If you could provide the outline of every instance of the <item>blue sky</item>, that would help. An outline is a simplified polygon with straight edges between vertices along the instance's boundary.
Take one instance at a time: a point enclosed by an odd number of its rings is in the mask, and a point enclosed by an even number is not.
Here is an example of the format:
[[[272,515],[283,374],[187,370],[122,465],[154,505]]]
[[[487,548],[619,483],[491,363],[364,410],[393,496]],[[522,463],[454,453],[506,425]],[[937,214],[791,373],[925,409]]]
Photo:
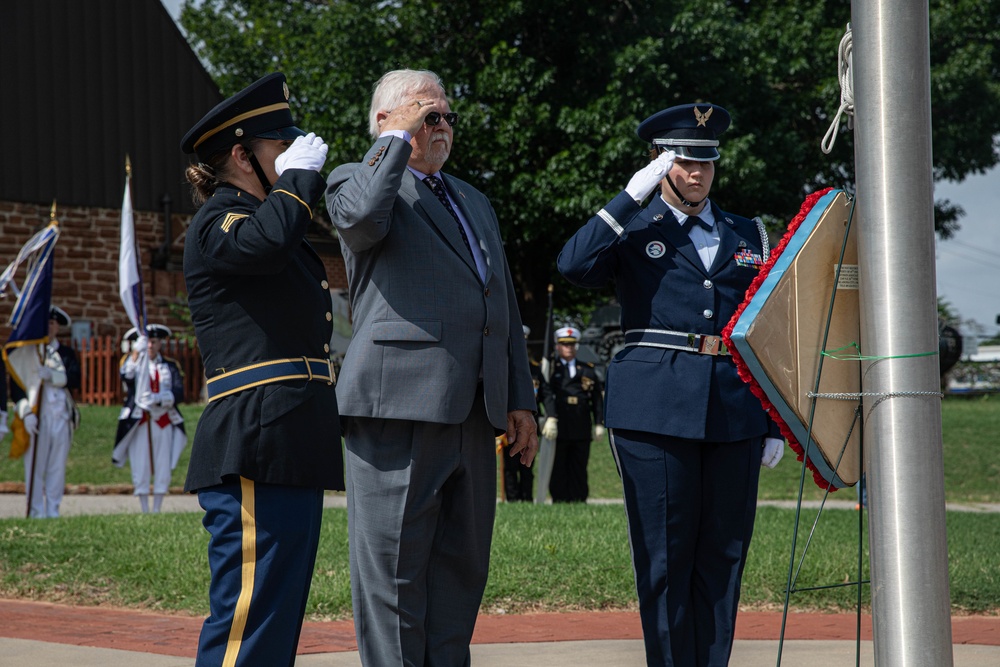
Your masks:
[[[967,215],[960,220],[961,229],[952,239],[945,241],[937,240],[937,294],[948,302],[963,321],[972,320],[981,325],[983,334],[991,336],[997,332],[996,318],[1000,313],[1000,231],[996,226],[1000,219],[1000,171],[995,170],[986,174],[969,177],[963,183],[942,182],[935,185],[935,199],[948,199],[964,208]],[[182,0],[161,0],[174,19],[178,17]],[[967,336],[975,332],[964,326],[962,333]]]

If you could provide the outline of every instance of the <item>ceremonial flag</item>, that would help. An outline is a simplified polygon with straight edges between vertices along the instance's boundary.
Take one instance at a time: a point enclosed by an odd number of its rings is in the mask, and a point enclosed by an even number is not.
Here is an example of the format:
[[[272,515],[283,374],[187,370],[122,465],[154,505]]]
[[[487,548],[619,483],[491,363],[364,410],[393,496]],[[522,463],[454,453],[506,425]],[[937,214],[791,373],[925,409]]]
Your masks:
[[[126,176],[121,215],[119,270],[119,293],[128,318],[139,334],[137,345],[138,352],[135,395],[137,406],[147,408],[140,403],[149,395],[150,384],[147,345],[147,324],[142,279],[136,248],[134,218],[131,197],[131,163],[126,156]]]
[[[52,219],[48,226],[33,236],[22,248],[15,259],[0,275],[0,296],[6,296],[9,291],[17,296],[8,324],[13,329],[1,352],[10,378],[24,391],[31,410],[36,413],[41,381],[37,374],[45,358],[44,347],[48,341],[48,329],[52,284],[52,254],[59,232],[53,204]],[[10,458],[20,458],[30,445],[30,437],[19,414],[15,410]],[[15,279],[18,269],[22,264],[27,266],[22,288],[18,289]]]

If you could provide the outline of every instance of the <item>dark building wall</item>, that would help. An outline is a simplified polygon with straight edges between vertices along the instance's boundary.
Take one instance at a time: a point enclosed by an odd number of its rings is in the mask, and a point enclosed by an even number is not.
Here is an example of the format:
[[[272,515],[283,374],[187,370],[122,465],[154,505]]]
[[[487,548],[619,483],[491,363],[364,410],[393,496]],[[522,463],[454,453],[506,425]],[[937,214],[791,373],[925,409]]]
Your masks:
[[[162,211],[164,195],[169,196],[175,213],[194,212],[183,173],[190,159],[179,151],[180,137],[207,111],[223,98],[159,0],[0,0],[0,90],[4,90],[0,113],[5,145],[0,192],[1,201],[31,202],[47,206],[55,199],[60,205],[115,208],[121,205],[125,174],[125,155],[129,154],[133,167],[133,200],[136,210]]]

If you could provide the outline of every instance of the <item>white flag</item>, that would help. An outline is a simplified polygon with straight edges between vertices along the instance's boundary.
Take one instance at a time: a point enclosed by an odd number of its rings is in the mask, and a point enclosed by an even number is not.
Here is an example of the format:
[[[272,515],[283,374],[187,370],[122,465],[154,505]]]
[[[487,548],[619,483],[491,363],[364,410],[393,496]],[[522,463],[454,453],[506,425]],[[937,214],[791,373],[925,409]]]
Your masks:
[[[136,250],[134,222],[130,188],[130,176],[127,175],[121,213],[119,272],[119,291],[127,316],[138,333],[138,352],[135,392],[135,402],[138,407],[148,407],[150,388],[149,368],[147,347],[146,315],[141,274]]]

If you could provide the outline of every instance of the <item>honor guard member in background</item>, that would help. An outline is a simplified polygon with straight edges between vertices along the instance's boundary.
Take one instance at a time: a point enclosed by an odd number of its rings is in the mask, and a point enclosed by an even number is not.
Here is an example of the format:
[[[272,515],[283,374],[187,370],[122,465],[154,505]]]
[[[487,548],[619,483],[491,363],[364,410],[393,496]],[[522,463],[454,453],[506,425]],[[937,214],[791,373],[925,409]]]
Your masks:
[[[708,198],[715,174],[718,138],[731,124],[727,110],[711,104],[687,104],[660,111],[639,124],[638,136],[651,146],[650,163],[635,174],[625,188],[567,242],[558,259],[558,270],[574,284],[597,289],[613,281],[622,312],[625,346],[611,361],[606,375],[606,422],[623,487],[648,665],[727,665],[730,655],[744,564],[753,529],[760,466],[776,464],[784,447],[778,430],[738,375],[733,360],[721,344],[720,336],[767,256],[767,238],[762,223],[725,211]],[[654,195],[645,208],[640,205],[650,194]]]
[[[532,501],[533,481],[532,465],[523,463],[520,458],[507,456],[507,452],[502,452],[503,479],[506,502]],[[543,383],[540,364],[529,356],[530,372],[534,388],[537,406],[541,406],[543,393],[539,392]],[[530,328],[523,324],[524,337],[526,342],[530,333]],[[537,430],[537,417],[536,419],[536,432]]]
[[[325,489],[344,490],[342,447],[329,343],[333,332],[331,296],[324,265],[304,236],[326,183],[320,174],[328,151],[323,139],[294,127],[285,75],[273,72],[213,108],[182,138],[182,150],[198,157],[186,172],[199,208],[188,228],[184,249],[184,269],[191,315],[207,376],[208,403],[197,425],[185,489],[197,493],[205,514],[203,522],[209,533],[210,613],[202,628],[196,665],[289,665],[293,664],[318,547]]]
[[[27,431],[31,436],[32,444],[24,455],[26,494],[30,500],[29,517],[54,518],[59,516],[59,509],[64,493],[66,463],[72,442],[74,430],[78,426],[79,416],[71,391],[81,387],[81,368],[75,351],[58,340],[61,327],[71,327],[71,319],[65,311],[53,305],[49,313],[49,328],[45,359],[38,373],[43,386],[37,415],[33,412],[23,390],[14,382],[11,388],[11,396]]]
[[[518,456],[529,466],[537,450],[536,406],[516,296],[495,213],[488,199],[472,186],[442,171],[451,153],[458,114],[452,111],[440,78],[430,71],[399,70],[387,73],[377,82],[369,110],[369,129],[374,142],[360,163],[339,165],[328,177],[327,208],[338,232],[347,271],[354,326],[337,393],[344,414],[352,597],[361,662],[365,665],[469,665],[471,640],[487,578],[497,493],[496,436],[506,431],[509,444],[505,457]]]
[[[119,373],[126,388],[125,402],[120,414],[115,447],[112,458],[114,464],[119,467],[129,462],[134,490],[144,514],[150,511],[148,498],[152,481],[153,513],[160,513],[164,496],[169,492],[172,473],[187,442],[183,418],[177,406],[184,402],[184,376],[176,360],[161,355],[163,344],[171,335],[170,328],[159,324],[151,324],[146,327],[147,337],[139,338],[136,329],[132,328],[123,336],[132,349],[122,360]],[[138,370],[139,348],[143,344],[148,345],[149,391],[136,397],[136,378]]]
[[[581,331],[573,327],[562,327],[555,332],[557,358],[554,363],[544,399],[546,416],[543,435],[556,443],[556,447],[549,489],[553,502],[585,502],[589,494],[587,470],[592,439],[604,439],[602,386],[593,364],[576,360],[576,353]]]

